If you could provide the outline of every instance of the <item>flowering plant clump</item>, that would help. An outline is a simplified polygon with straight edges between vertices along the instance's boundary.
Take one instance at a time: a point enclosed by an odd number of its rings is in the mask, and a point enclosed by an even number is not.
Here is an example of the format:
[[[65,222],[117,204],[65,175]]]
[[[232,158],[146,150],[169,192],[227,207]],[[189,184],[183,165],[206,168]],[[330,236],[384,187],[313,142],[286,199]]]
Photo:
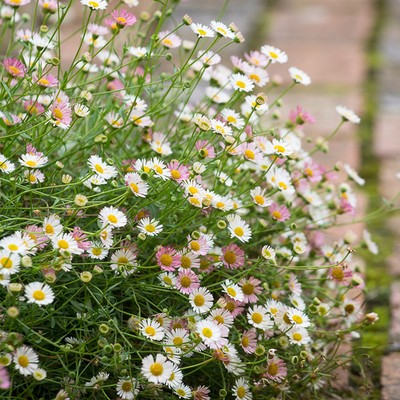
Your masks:
[[[356,203],[351,181],[365,183],[350,166],[345,165],[346,179],[337,181],[337,168],[324,167],[312,157],[318,151],[327,151],[328,141],[344,123],[359,123],[359,117],[343,106],[338,107],[338,127],[312,147],[302,142],[307,126],[315,119],[300,107],[283,118],[276,111],[289,88],[312,83],[309,75],[294,66],[289,68],[290,85],[281,92],[269,76],[270,69],[282,70],[289,57],[281,50],[268,45],[232,59],[229,66],[222,65],[219,52],[244,40],[237,27],[215,20],[204,26],[186,15],[178,26],[171,19],[177,2],[158,2],[160,10],[135,13],[138,0],[122,1],[115,10],[105,0],[76,2],[4,0],[0,5],[2,45],[0,95],[0,186],[2,223],[0,237],[0,397],[45,399],[264,399],[272,396],[312,398],[319,391],[329,390],[334,372],[352,356],[338,351],[342,341],[378,319],[375,313],[364,315],[360,296],[364,280],[352,257],[353,249],[365,243],[374,254],[378,251],[367,230],[359,243],[348,236],[331,244],[324,233],[344,214],[354,215]],[[82,30],[73,51],[63,39],[61,26],[74,3],[82,17]]]

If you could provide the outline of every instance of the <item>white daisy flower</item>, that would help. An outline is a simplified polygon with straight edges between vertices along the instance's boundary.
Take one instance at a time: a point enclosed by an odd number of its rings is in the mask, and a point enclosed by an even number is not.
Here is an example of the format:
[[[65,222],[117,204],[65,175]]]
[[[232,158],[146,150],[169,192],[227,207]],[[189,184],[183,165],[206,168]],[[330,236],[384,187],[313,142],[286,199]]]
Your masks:
[[[33,185],[34,184],[41,183],[44,181],[45,177],[43,173],[41,171],[37,170],[27,170],[23,172],[26,179],[29,183]]]
[[[89,158],[88,163],[89,167],[98,175],[107,180],[116,176],[118,172],[117,171],[114,167],[109,165],[103,161],[100,157],[96,155],[93,155]]]
[[[32,282],[25,286],[25,296],[28,303],[35,303],[39,305],[39,306],[51,304],[54,300],[55,296],[50,286],[45,283],[39,282]]]
[[[7,159],[3,154],[0,154],[0,171],[4,172],[4,173],[8,174],[14,171],[15,169],[15,164],[14,164]]]
[[[270,260],[274,260],[276,256],[275,250],[270,246],[266,245],[262,247],[261,253],[262,255],[265,259]]]
[[[151,340],[160,341],[164,338],[165,333],[163,328],[158,322],[149,318],[144,320],[140,323],[140,330],[142,334],[146,337]]]
[[[238,378],[235,382],[235,384],[232,389],[233,396],[235,396],[235,400],[251,400],[253,397],[248,382],[244,379],[246,378],[240,377],[242,378]]]
[[[311,339],[306,329],[305,329],[301,327],[293,327],[289,331],[285,332],[289,339],[289,342],[293,344],[300,345],[306,344],[312,341],[311,340]]]
[[[196,323],[196,331],[199,335],[203,341],[206,346],[213,348],[218,348],[218,344],[222,339],[222,332],[220,327],[212,321],[203,320]]]
[[[169,288],[175,287],[177,280],[177,279],[174,273],[170,272],[163,272],[158,275],[158,278],[162,285]]]
[[[20,258],[18,254],[13,252],[10,252],[6,250],[0,250],[0,274],[9,276],[19,271],[20,267]]]
[[[163,225],[158,221],[155,218],[151,219],[148,217],[141,219],[137,226],[140,232],[143,233],[148,236],[156,236],[160,233],[161,233],[163,229]]]
[[[20,159],[19,160],[20,164],[26,167],[31,168],[40,168],[44,166],[48,162],[48,158],[40,153],[35,153],[37,154],[31,153],[25,153],[27,154],[22,155]]]
[[[75,254],[79,255],[83,253],[82,249],[78,247],[77,241],[74,238],[70,233],[60,233],[62,234],[52,236],[51,240],[54,248],[57,249],[62,253],[63,253],[67,252],[71,254]]]
[[[104,10],[106,9],[108,5],[107,1],[103,0],[95,0],[97,1],[91,0],[81,0],[81,4],[91,8],[91,9],[96,10]]]
[[[158,177],[164,180],[168,180],[171,176],[171,171],[167,167],[163,161],[155,157],[151,161],[151,168],[155,173],[155,177]]]
[[[63,229],[59,216],[55,214],[51,214],[49,217],[45,217],[43,221],[43,230],[46,235],[50,237],[54,235],[57,235],[61,233]]]
[[[213,304],[213,297],[211,293],[207,289],[203,287],[199,287],[199,288],[192,292],[189,296],[189,301],[191,306],[195,313],[202,314],[208,312],[212,308]]]
[[[205,37],[214,37],[215,35],[214,31],[209,28],[208,26],[198,23],[192,23],[190,26],[190,27],[194,33],[198,35],[198,37],[202,38]]]
[[[127,276],[135,272],[137,264],[136,261],[136,255],[131,250],[127,249],[120,249],[115,252],[111,257],[111,266],[110,264],[111,269],[115,271],[115,273],[120,273],[124,276]]]
[[[103,226],[110,225],[114,228],[123,227],[127,224],[127,218],[123,212],[112,206],[108,207],[105,207],[101,210],[99,214],[99,218]]]
[[[365,180],[359,176],[357,172],[347,164],[343,164],[343,167],[348,176],[359,185],[362,186],[365,184]]]
[[[94,259],[103,260],[108,254],[108,249],[104,248],[101,244],[93,242],[92,242],[90,247],[87,251],[88,254],[90,258]]]
[[[171,375],[174,365],[172,362],[168,361],[166,357],[161,354],[157,354],[155,360],[152,354],[142,359],[142,363],[141,372],[146,379],[150,382],[156,384],[164,384],[168,379]]]
[[[233,39],[235,38],[235,33],[227,26],[224,23],[217,21],[212,20],[210,24],[211,28],[219,35],[226,38]]]
[[[81,118],[84,118],[88,116],[90,112],[90,109],[85,105],[80,103],[76,103],[74,107],[74,111],[77,116]]]
[[[128,51],[129,53],[130,54],[135,57],[140,58],[144,57],[148,52],[147,48],[143,47],[132,47],[134,46],[130,47]]]
[[[232,128],[228,126],[223,122],[216,119],[212,119],[211,122],[211,128],[213,132],[220,134],[224,137],[228,136],[232,136],[233,132],[232,133]]]
[[[268,309],[262,306],[255,305],[248,311],[247,315],[247,319],[250,324],[257,328],[264,330],[272,329],[273,325],[273,322],[270,317],[268,313]]]
[[[113,244],[113,237],[112,226],[108,225],[108,226],[103,227],[99,234],[100,239],[102,243],[105,247],[109,249]]]
[[[238,129],[242,129],[244,125],[245,122],[241,115],[233,110],[228,108],[226,108],[221,111],[221,115],[227,122],[229,124],[233,126]]]
[[[0,241],[0,247],[9,252],[18,254],[23,255],[28,251],[27,246],[21,232],[17,231],[11,235],[3,238]]]
[[[233,239],[235,237],[242,242],[248,242],[251,238],[252,233],[249,225],[244,221],[237,215],[234,215],[233,217],[228,220],[228,229]]]
[[[192,389],[188,386],[182,383],[174,387],[174,391],[178,396],[179,398],[188,399],[192,397]]]
[[[270,62],[273,63],[280,63],[282,64],[287,62],[288,58],[285,52],[277,48],[267,45],[265,45],[261,47],[261,53],[262,53],[267,56]]]
[[[230,76],[230,82],[233,88],[233,89],[238,90],[244,92],[251,92],[254,88],[254,83],[247,76],[240,73],[237,73]]]
[[[372,241],[371,234],[365,228],[363,231],[363,240],[368,249],[372,254],[376,255],[379,253],[379,249],[376,243]]]
[[[237,284],[236,284],[230,280],[227,280],[221,284],[222,287],[224,292],[228,294],[228,296],[237,301],[242,302],[244,299],[244,294],[242,288]]]
[[[32,375],[33,372],[38,368],[38,364],[39,360],[38,355],[30,348],[24,345],[18,348],[17,348],[13,356],[13,362],[15,363],[15,367],[19,373],[25,376]]]
[[[257,186],[257,187],[251,190],[250,189],[250,194],[255,204],[261,207],[266,207],[272,204],[272,200],[268,199],[266,196],[266,189],[262,189],[261,187]]]
[[[336,111],[340,114],[343,119],[343,120],[348,121],[354,124],[359,124],[361,120],[359,116],[352,111],[352,110],[340,105],[336,107]]]
[[[182,383],[183,378],[183,374],[182,372],[178,366],[174,364],[170,375],[165,383],[169,388],[174,388],[178,386]]]
[[[295,67],[291,67],[290,69],[289,67],[289,73],[294,82],[299,83],[306,86],[310,84],[311,83],[311,79],[306,73],[299,69]]]
[[[117,393],[120,398],[124,400],[133,400],[139,392],[139,385],[138,381],[134,378],[126,377],[122,377],[124,378],[120,378],[118,382],[116,387]]]
[[[208,86],[205,92],[207,97],[211,99],[214,103],[220,104],[224,104],[228,102],[230,100],[231,96],[230,94],[218,87]]]
[[[37,369],[33,371],[33,377],[36,381],[40,381],[44,380],[47,376],[47,372],[43,369],[41,368],[37,368]]]
[[[289,320],[293,323],[296,328],[299,327],[303,327],[305,328],[310,326],[310,322],[309,318],[305,313],[300,310],[294,308],[290,308],[287,312],[287,316]]]

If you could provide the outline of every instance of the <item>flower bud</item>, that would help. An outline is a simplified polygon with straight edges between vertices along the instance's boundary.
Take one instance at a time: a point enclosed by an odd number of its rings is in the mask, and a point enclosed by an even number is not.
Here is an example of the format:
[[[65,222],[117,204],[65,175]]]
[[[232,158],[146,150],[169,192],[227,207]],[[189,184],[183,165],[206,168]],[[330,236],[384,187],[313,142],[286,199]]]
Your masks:
[[[150,14],[148,12],[144,11],[140,13],[139,18],[142,22],[147,22],[150,18]]]
[[[39,29],[41,33],[47,33],[49,30],[49,28],[45,25],[41,25]]]
[[[138,239],[143,241],[146,240],[147,236],[143,233],[142,232],[138,234]]]
[[[226,397],[228,393],[227,392],[225,389],[220,389],[219,394],[219,396],[224,398],[225,397]]]
[[[92,57],[90,53],[88,52],[86,52],[82,54],[81,60],[86,63],[90,63],[92,61]]]
[[[199,231],[194,231],[191,233],[191,237],[196,240],[198,240],[200,237],[201,236]]]
[[[87,283],[91,281],[93,276],[91,272],[89,271],[83,271],[82,273],[81,271],[80,277],[81,281],[85,283]]]
[[[223,220],[218,220],[217,225],[218,229],[222,229],[220,230],[226,229],[227,225],[225,221]]]
[[[15,318],[19,316],[20,312],[18,308],[14,306],[12,306],[7,309],[7,315],[11,318]]]
[[[114,352],[119,353],[121,352],[123,348],[121,344],[117,343],[116,342],[113,346],[113,348]]]
[[[63,174],[62,177],[62,183],[67,184],[69,184],[72,180],[72,176],[71,176],[68,174]]]
[[[8,286],[8,290],[13,294],[19,294],[22,290],[22,284],[16,283],[10,283]]]
[[[83,207],[88,203],[88,199],[85,195],[79,194],[78,193],[75,197],[74,201],[77,206],[79,207]]]
[[[21,258],[21,263],[23,267],[32,267],[32,260],[30,256],[26,255]]]
[[[182,20],[185,25],[191,25],[193,23],[193,19],[187,14],[183,16]]]
[[[110,331],[110,327],[106,324],[105,325],[104,323],[99,326],[99,332],[102,334],[106,334]]]

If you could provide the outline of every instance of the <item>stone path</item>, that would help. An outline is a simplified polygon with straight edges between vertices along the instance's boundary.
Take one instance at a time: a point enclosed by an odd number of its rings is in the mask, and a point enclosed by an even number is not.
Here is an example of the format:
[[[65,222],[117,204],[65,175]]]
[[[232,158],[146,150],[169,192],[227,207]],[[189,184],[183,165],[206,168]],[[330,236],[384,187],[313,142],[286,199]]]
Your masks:
[[[387,0],[387,16],[380,45],[383,64],[381,70],[378,83],[379,91],[379,110],[376,128],[375,145],[375,153],[381,164],[380,191],[387,199],[393,198],[400,190],[400,182],[394,175],[400,171],[400,81],[398,75],[400,67],[400,3],[395,0]],[[394,252],[388,261],[389,271],[392,276],[390,303],[391,303],[391,321],[389,333],[389,345],[388,354],[382,359],[382,400],[396,400],[400,398],[400,262],[400,214],[389,219],[388,224],[395,241]]]

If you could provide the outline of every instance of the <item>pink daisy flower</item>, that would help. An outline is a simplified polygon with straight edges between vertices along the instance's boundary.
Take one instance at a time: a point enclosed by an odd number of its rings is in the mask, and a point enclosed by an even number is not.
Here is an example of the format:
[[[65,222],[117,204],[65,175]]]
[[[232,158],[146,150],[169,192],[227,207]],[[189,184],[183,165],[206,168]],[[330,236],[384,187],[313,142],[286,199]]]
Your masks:
[[[353,274],[352,270],[345,265],[339,265],[329,269],[328,277],[338,283],[344,286],[348,286],[351,282],[353,275]]]
[[[30,3],[32,1],[30,0],[4,0],[4,3],[12,7],[18,7],[26,5]]]
[[[215,151],[214,147],[210,145],[208,141],[204,140],[200,140],[196,142],[195,146],[196,148],[204,158],[208,158],[212,159],[215,158]]]
[[[233,299],[230,296],[226,295],[220,300],[222,307],[229,311],[234,318],[239,315],[243,313],[245,309],[244,306],[244,302],[237,301]]]
[[[209,400],[211,399],[209,395],[210,391],[207,387],[203,386],[200,386],[192,390],[193,399],[196,400]]]
[[[252,354],[255,352],[257,345],[257,340],[256,329],[254,328],[249,329],[251,330],[244,331],[242,335],[240,340],[240,344],[243,350],[248,354]]]
[[[44,108],[40,103],[36,102],[33,100],[25,100],[23,104],[24,108],[26,111],[28,113],[32,115],[37,115],[43,113],[45,109]]]
[[[285,205],[280,205],[277,203],[273,203],[269,208],[270,216],[271,214],[272,218],[280,222],[283,222],[290,218],[290,213],[288,209]]]
[[[209,273],[213,271],[216,267],[215,264],[216,260],[214,256],[212,255],[207,255],[205,256],[200,258],[200,264],[199,268],[201,272],[205,273]]]
[[[87,240],[88,238],[87,234],[79,227],[75,226],[72,233],[71,234],[72,236],[76,241],[79,248],[85,251],[89,249],[91,246],[91,242]]]
[[[180,256],[179,254],[173,247],[169,246],[165,247],[163,246],[157,251],[156,255],[157,265],[163,270],[172,272],[173,271],[180,265]]]
[[[244,303],[255,303],[259,300],[258,299],[257,295],[261,294],[262,290],[262,289],[261,285],[260,287],[261,281],[253,277],[248,277],[250,278],[244,278],[240,280],[239,284],[241,287],[244,294]]]
[[[13,126],[18,124],[21,123],[21,118],[14,114],[10,113],[9,114],[12,118],[12,120],[9,120],[1,111],[0,113],[0,118],[2,118],[3,122],[8,126]]]
[[[195,254],[201,255],[205,255],[209,252],[210,247],[205,237],[201,237],[198,239],[194,239],[189,235],[187,236],[188,242],[188,248]]]
[[[239,147],[239,152],[248,160],[255,163],[262,163],[263,159],[263,155],[257,146],[255,142],[251,142],[249,143],[242,143]]]
[[[266,372],[262,375],[266,378],[277,382],[281,382],[285,378],[287,374],[287,370],[285,362],[281,359],[276,356],[273,356],[270,360],[269,358],[266,368]]]
[[[188,179],[190,175],[189,170],[185,165],[181,164],[176,160],[172,160],[171,162],[167,164],[167,168],[170,169],[171,175],[171,179],[172,179],[179,183],[183,181]]]
[[[0,366],[0,389],[4,389],[5,390],[10,388],[11,387],[11,383],[7,369],[2,366]]]
[[[308,159],[304,164],[303,170],[305,175],[310,182],[316,183],[321,181],[324,173],[325,171],[323,167],[313,160],[312,159]]]
[[[7,72],[14,77],[20,78],[24,77],[27,71],[27,70],[23,63],[17,59],[13,58],[7,58],[3,60],[3,65]]]
[[[244,252],[240,247],[233,243],[226,246],[221,249],[222,253],[223,254],[219,257],[225,267],[232,269],[241,268],[244,264],[245,257],[244,256]]]
[[[178,275],[176,283],[176,287],[180,292],[185,294],[189,294],[193,292],[200,287],[200,282],[199,278],[193,271],[189,270],[181,270]]]
[[[92,23],[88,25],[88,32],[89,32],[96,36],[103,36],[109,33],[109,32],[108,28],[103,26]]]
[[[184,269],[189,269],[200,268],[200,261],[199,256],[195,254],[190,251],[181,251],[180,253],[179,251],[180,259],[180,263],[179,268]]]
[[[131,26],[136,23],[137,19],[133,14],[124,9],[120,10],[114,10],[111,14],[118,27],[118,28],[122,29],[127,26]]]
[[[297,125],[302,125],[306,123],[315,123],[315,118],[310,114],[304,111],[301,106],[296,106],[298,107],[294,110],[290,111],[289,116],[290,121],[296,126]]]
[[[300,296],[302,293],[302,288],[301,284],[298,280],[296,275],[294,273],[290,273],[288,283],[289,290],[294,294],[298,296]]]
[[[56,0],[39,0],[39,4],[42,8],[44,13],[50,13],[52,14],[56,12],[58,7],[58,1]]]
[[[67,128],[70,124],[72,120],[72,111],[69,102],[63,101],[60,102],[56,100],[52,105],[50,109],[51,115],[52,116],[54,125],[59,126],[62,128]]]
[[[25,233],[35,242],[35,246],[38,250],[42,250],[43,249],[47,246],[48,238],[45,234],[42,228],[36,225],[29,225],[25,227]]]
[[[47,74],[45,75],[44,75],[40,78],[34,76],[34,80],[39,86],[44,87],[57,87],[59,83],[57,78],[51,74]]]

